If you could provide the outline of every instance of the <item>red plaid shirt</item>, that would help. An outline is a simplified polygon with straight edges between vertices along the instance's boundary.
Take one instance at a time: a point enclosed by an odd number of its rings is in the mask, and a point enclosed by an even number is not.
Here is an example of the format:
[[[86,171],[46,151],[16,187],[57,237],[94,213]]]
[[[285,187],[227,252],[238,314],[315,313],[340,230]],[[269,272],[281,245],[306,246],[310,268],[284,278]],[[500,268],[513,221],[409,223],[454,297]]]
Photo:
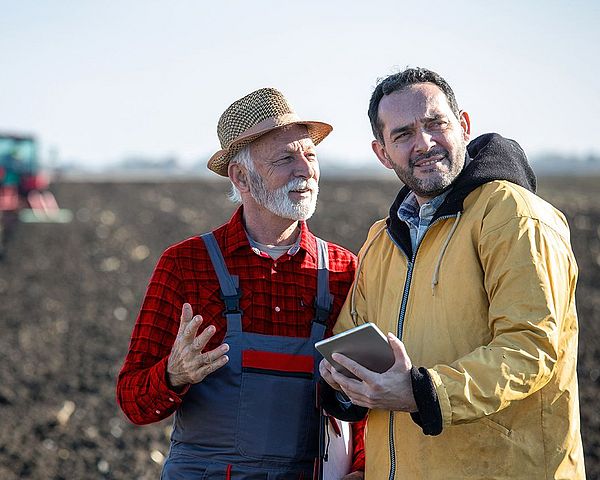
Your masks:
[[[159,259],[152,276],[132,334],[128,353],[118,378],[117,389],[117,400],[124,413],[135,424],[147,424],[161,420],[171,415],[181,404],[186,390],[178,393],[169,388],[166,378],[167,361],[179,327],[182,305],[186,302],[191,304],[194,314],[201,314],[204,319],[200,331],[210,324],[215,325],[216,332],[206,348],[210,350],[222,343],[226,332],[226,320],[223,316],[224,304],[220,297],[220,287],[203,241],[197,236],[168,248]],[[234,213],[229,222],[213,231],[231,275],[239,275],[242,294],[240,305],[243,312],[242,322],[244,331],[279,336],[309,337],[310,333],[317,282],[317,251],[316,240],[303,221],[298,246],[276,260],[255,251],[251,248],[242,223],[242,208]],[[335,299],[330,319],[329,334],[344,302],[354,276],[356,258],[351,252],[328,242],[330,281],[330,290]],[[358,440],[362,451],[362,429],[354,429],[361,436]]]

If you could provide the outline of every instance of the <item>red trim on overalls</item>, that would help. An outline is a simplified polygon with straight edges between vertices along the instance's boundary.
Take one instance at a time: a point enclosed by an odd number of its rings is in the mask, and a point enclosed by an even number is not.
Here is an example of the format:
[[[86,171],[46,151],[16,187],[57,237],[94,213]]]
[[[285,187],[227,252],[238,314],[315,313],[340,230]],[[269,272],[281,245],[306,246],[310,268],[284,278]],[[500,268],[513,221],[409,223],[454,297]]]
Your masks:
[[[314,357],[309,355],[296,355],[280,353],[260,351],[247,350],[242,353],[242,367],[279,371],[286,372],[313,373],[314,369]]]

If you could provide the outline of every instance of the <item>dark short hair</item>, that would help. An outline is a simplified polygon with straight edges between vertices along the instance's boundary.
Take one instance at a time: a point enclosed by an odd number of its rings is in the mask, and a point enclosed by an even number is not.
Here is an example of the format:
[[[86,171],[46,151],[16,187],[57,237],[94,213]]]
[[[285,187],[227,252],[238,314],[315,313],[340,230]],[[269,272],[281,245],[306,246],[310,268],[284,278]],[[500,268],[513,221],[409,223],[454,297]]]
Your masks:
[[[414,68],[409,68],[379,80],[372,94],[369,105],[368,113],[374,137],[383,144],[382,126],[378,116],[378,110],[381,99],[386,95],[402,90],[412,85],[420,83],[431,83],[436,85],[445,95],[452,111],[458,119],[460,113],[456,99],[453,90],[445,80],[438,74],[430,70],[423,68],[418,67]]]

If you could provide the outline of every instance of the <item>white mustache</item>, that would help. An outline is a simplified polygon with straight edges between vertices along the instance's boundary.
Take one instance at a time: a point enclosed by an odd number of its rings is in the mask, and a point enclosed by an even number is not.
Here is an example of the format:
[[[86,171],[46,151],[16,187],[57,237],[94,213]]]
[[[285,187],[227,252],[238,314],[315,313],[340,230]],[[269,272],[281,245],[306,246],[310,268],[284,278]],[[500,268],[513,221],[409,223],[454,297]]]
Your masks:
[[[314,192],[318,187],[318,183],[314,178],[306,179],[299,179],[301,178],[292,180],[286,184],[284,188],[288,191],[301,190],[309,190]]]

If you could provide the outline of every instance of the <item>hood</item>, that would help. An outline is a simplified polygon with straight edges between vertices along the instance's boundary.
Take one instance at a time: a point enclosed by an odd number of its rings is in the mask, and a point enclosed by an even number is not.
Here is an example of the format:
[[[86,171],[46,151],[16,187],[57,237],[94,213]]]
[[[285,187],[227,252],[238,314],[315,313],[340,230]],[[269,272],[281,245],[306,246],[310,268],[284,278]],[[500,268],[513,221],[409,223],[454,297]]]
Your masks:
[[[444,202],[436,212],[434,219],[449,215],[455,215],[463,210],[463,202],[467,195],[480,186],[493,180],[504,180],[518,185],[535,193],[537,184],[535,175],[523,150],[517,142],[495,133],[488,133],[478,137],[467,145],[467,154],[471,160],[455,180],[449,193]],[[411,257],[412,253],[408,226],[398,218],[397,213],[399,206],[411,190],[405,185],[398,194],[390,209],[390,213],[387,223],[389,232],[394,241]]]

